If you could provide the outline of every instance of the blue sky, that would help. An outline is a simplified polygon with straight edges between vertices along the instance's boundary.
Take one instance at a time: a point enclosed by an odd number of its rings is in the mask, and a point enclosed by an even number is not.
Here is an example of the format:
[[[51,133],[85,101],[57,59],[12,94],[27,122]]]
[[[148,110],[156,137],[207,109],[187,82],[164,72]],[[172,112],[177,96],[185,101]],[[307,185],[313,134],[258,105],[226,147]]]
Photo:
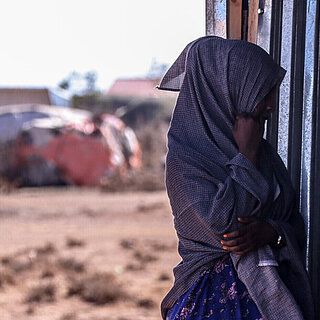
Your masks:
[[[153,58],[162,63],[169,63],[173,62],[185,45],[194,39],[205,34],[205,0],[42,0],[11,0],[1,2],[0,21],[1,49],[0,54],[0,86],[55,86],[73,70],[82,73],[93,70],[98,73],[98,86],[102,89],[108,88],[115,78],[141,76],[147,72],[151,64]]]

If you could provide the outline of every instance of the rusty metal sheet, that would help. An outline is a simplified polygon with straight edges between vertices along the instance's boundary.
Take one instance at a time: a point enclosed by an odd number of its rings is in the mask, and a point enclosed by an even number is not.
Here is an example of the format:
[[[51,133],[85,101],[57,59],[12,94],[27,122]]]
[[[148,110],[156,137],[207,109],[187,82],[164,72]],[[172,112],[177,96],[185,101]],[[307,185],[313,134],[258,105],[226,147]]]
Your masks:
[[[227,39],[226,13],[227,8],[226,5],[226,1],[228,0],[206,0],[206,9],[207,7],[206,16],[206,34],[209,35],[214,35],[219,36]]]
[[[248,41],[257,44],[258,30],[259,6],[259,0],[251,0],[249,3],[249,8],[248,27]]]
[[[228,38],[241,40],[242,32],[242,0],[230,0],[229,3],[229,11],[228,28],[227,32],[228,34]]]

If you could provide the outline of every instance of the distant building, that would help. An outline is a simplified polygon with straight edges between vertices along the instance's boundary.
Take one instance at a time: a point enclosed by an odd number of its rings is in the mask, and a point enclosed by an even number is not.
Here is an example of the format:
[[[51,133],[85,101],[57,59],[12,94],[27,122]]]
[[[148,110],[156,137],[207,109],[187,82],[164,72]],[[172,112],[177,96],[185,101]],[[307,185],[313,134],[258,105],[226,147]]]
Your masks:
[[[0,88],[0,106],[8,105],[29,104],[40,104],[60,106],[69,107],[69,99],[63,96],[64,94],[58,90],[51,89],[45,88],[26,88],[20,87],[22,88]]]
[[[129,79],[122,78],[124,79],[117,79],[106,93],[107,95],[122,96],[126,96],[146,98],[151,97],[158,97],[168,95],[168,92],[160,91],[155,88],[160,83],[160,79],[136,78]],[[169,92],[171,96],[174,94]]]

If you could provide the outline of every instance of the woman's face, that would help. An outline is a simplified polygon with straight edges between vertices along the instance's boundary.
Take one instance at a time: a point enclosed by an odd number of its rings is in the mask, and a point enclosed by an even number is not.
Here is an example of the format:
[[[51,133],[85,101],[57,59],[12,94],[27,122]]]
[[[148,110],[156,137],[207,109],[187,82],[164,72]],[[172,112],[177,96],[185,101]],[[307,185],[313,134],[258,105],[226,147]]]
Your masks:
[[[267,95],[257,106],[254,110],[252,114],[255,118],[262,118],[263,120],[267,120],[271,112],[273,112],[275,108],[275,95],[277,87],[276,89],[276,87],[272,89]]]

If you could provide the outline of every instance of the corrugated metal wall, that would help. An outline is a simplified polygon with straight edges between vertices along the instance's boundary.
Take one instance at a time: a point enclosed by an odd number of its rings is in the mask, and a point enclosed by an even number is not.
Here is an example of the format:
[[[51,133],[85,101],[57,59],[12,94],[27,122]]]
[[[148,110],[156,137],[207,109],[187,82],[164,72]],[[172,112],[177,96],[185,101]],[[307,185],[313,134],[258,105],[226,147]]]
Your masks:
[[[279,106],[268,124],[267,133],[267,138],[278,151],[287,167],[294,186],[300,198],[301,211],[305,220],[308,238],[307,243],[306,262],[311,278],[315,298],[317,319],[320,319],[320,307],[318,301],[320,301],[320,79],[319,64],[320,60],[319,47],[319,22],[320,0],[259,0],[259,7],[257,44],[269,52],[287,71],[285,78],[279,90],[278,99]],[[207,0],[207,23],[206,30],[208,35],[217,35],[223,37],[227,36],[228,1],[238,2],[234,0]]]

